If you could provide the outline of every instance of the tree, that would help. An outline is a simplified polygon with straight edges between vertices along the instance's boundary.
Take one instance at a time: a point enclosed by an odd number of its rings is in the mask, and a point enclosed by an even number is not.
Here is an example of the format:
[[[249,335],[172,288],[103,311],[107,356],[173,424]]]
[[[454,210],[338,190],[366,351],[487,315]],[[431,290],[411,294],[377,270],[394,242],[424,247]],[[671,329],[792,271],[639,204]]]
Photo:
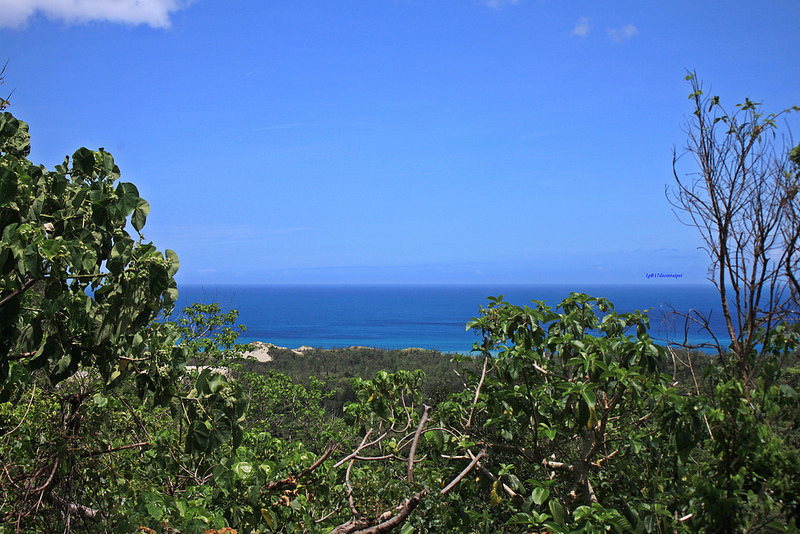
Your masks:
[[[692,431],[699,421],[682,417],[679,399],[659,369],[664,350],[650,339],[648,317],[642,313],[616,313],[609,301],[574,292],[553,309],[541,302],[520,308],[495,297],[467,327],[480,331],[485,342],[477,344],[491,370],[475,381],[472,405],[448,403],[453,414],[462,414],[450,424],[476,441],[485,443],[490,454],[481,466],[491,481],[490,502],[504,509],[506,524],[535,526],[553,532],[588,532],[610,527],[617,531],[651,531],[670,526],[676,512],[672,473],[678,458],[685,458],[693,445]]]
[[[764,114],[760,104],[747,99],[732,114],[725,111],[718,96],[708,97],[694,73],[687,75],[692,91],[690,97],[694,108],[686,127],[688,141],[682,156],[691,157],[697,170],[685,176],[680,171],[680,158],[676,150],[673,160],[674,187],[668,193],[669,200],[686,222],[700,231],[703,245],[711,260],[709,277],[719,292],[728,341],[714,337],[716,350],[726,355],[724,363],[729,374],[741,377],[747,390],[764,360],[758,355],[781,350],[787,341],[782,323],[796,323],[800,317],[800,288],[797,271],[800,264],[800,174],[798,170],[800,146],[790,153],[783,137],[778,136],[778,121],[782,115],[800,108],[794,107],[778,113]],[[697,314],[691,318],[698,321],[713,335],[704,316]]]
[[[150,342],[150,322],[162,308],[172,305],[178,294],[173,276],[179,267],[177,255],[168,249],[163,255],[150,243],[143,243],[141,233],[150,207],[132,183],[118,182],[121,174],[110,153],[82,148],[51,172],[25,159],[30,150],[28,125],[5,111],[0,118],[0,228],[2,232],[2,251],[0,255],[0,380],[5,383],[14,365],[20,373],[45,368],[54,384],[74,374],[81,365],[97,368],[108,385],[125,375],[142,373],[141,361],[161,358],[160,364],[181,362],[167,345]],[[140,236],[135,241],[126,229],[128,222]],[[141,381],[149,387],[159,387],[155,377]]]
[[[800,468],[800,412],[797,405],[798,393],[782,378],[784,363],[798,348],[800,310],[798,270],[800,263],[800,197],[796,197],[800,183],[800,146],[790,150],[783,137],[778,135],[778,119],[798,107],[771,114],[762,113],[760,104],[747,99],[732,113],[726,112],[717,96],[706,96],[694,72],[688,75],[693,110],[686,127],[688,140],[683,156],[690,156],[697,170],[685,177],[680,171],[680,159],[676,151],[672,162],[675,185],[667,195],[686,223],[698,229],[711,262],[709,278],[718,289],[727,336],[714,337],[715,355],[695,384],[693,400],[689,404],[705,421],[702,432],[694,437],[699,444],[693,456],[694,468],[687,472],[692,513],[686,524],[696,530],[720,532],[793,531],[800,520],[797,473]],[[707,316],[696,312],[683,316],[698,323],[713,337]],[[695,377],[691,358],[686,362]]]
[[[200,354],[203,347],[190,340],[178,343],[184,332],[177,323],[154,320],[162,310],[170,309],[178,296],[174,276],[180,264],[174,251],[160,252],[141,235],[150,208],[133,184],[120,181],[120,171],[108,151],[80,148],[52,171],[29,161],[30,137],[27,124],[5,111],[0,116],[0,405],[4,419],[0,423],[0,485],[3,495],[3,521],[17,526],[43,524],[88,522],[82,528],[108,520],[116,495],[90,482],[94,473],[108,474],[111,459],[130,449],[139,450],[156,446],[143,425],[136,426],[136,431],[119,435],[104,431],[103,415],[119,424],[119,410],[131,414],[134,422],[146,419],[140,411],[146,402],[158,414],[163,407],[178,423],[179,433],[169,435],[192,455],[204,455],[230,441],[235,446],[242,440],[241,423],[247,403],[243,390],[219,374],[206,370],[187,380],[185,364],[187,354]],[[17,439],[26,422],[43,425],[31,436]],[[13,405],[24,393],[29,409],[20,412]]]
[[[134,377],[141,398],[152,395],[161,401],[170,397],[183,370],[183,350],[176,344],[178,329],[152,322],[158,312],[174,303],[177,293],[174,275],[179,265],[176,253],[168,250],[164,255],[140,235],[150,208],[133,184],[119,181],[120,171],[109,152],[81,148],[52,172],[29,161],[30,137],[27,124],[5,111],[0,118],[0,402],[14,401],[37,384],[50,392],[41,399],[51,399],[60,409],[59,439],[33,446],[31,463],[25,464],[20,456],[3,458],[8,487],[17,488],[4,495],[15,503],[14,521],[18,523],[44,503],[61,509],[90,515],[90,508],[72,500],[59,469],[75,456],[74,446],[87,413],[86,403],[96,394],[113,388]],[[78,383],[97,373],[100,385],[90,390],[68,386],[56,391],[53,387],[80,372]],[[84,450],[104,450],[90,439]],[[135,241],[128,232],[130,227],[139,236]],[[4,441],[11,438],[2,431]]]

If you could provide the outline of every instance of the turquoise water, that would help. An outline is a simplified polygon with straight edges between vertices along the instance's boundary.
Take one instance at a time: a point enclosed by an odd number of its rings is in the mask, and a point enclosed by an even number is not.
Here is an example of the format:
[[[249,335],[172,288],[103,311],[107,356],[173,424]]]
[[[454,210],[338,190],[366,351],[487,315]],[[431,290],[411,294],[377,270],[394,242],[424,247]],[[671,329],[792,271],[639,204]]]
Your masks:
[[[674,309],[683,312],[693,309],[712,312],[712,327],[717,334],[724,332],[720,319],[718,295],[712,285],[688,285],[675,282],[638,285],[606,285],[418,286],[205,286],[190,285],[179,287],[178,309],[193,302],[220,303],[225,310],[234,308],[240,311],[239,321],[248,328],[240,338],[242,342],[263,341],[291,348],[306,345],[325,349],[358,345],[382,348],[418,347],[449,352],[468,352],[477,338],[474,333],[465,331],[466,322],[478,315],[488,296],[504,295],[506,301],[519,305],[529,304],[531,300],[543,300],[553,307],[573,290],[610,299],[618,312],[650,309],[652,336],[661,340],[683,340],[683,322],[668,314]],[[708,335],[694,330],[689,336],[690,342],[708,341]]]

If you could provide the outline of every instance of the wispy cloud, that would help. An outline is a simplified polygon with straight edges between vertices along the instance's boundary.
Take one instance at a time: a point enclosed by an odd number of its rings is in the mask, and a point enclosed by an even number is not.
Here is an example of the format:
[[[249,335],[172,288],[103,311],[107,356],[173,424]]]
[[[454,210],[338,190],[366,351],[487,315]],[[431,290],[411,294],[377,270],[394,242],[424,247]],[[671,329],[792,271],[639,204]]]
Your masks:
[[[165,28],[170,26],[170,14],[186,7],[194,0],[0,0],[0,27],[19,27],[25,25],[31,17],[41,14],[52,20],[58,20],[70,24],[94,21],[102,21],[135,25],[144,24],[156,28]]]
[[[506,5],[513,5],[517,4],[521,0],[489,0],[486,2],[489,7],[496,9],[500,8]]]
[[[591,29],[590,18],[588,17],[581,17],[577,22],[572,30],[571,35],[581,37],[587,37]]]
[[[632,24],[628,24],[618,28],[610,28],[606,30],[610,38],[615,42],[622,42],[638,34],[639,32],[638,28]]]

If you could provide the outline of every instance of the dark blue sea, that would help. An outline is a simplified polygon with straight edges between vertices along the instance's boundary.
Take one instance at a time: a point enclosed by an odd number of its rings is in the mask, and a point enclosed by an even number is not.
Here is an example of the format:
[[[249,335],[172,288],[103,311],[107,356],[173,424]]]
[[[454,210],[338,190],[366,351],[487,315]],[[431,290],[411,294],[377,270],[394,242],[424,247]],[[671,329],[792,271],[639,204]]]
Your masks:
[[[553,308],[573,290],[610,299],[618,312],[650,310],[652,336],[660,340],[683,341],[685,323],[669,313],[674,310],[686,312],[694,309],[712,313],[712,327],[719,335],[724,332],[717,293],[712,285],[691,285],[661,282],[641,285],[567,285],[418,286],[398,285],[332,286],[214,286],[180,285],[177,310],[194,302],[220,304],[224,310],[236,309],[240,312],[239,322],[248,328],[240,337],[241,342],[263,341],[290,348],[306,345],[321,348],[364,346],[390,349],[395,348],[418,347],[446,352],[469,352],[477,338],[475,333],[466,331],[465,326],[470,319],[479,315],[480,307],[487,304],[487,297],[503,295],[506,301],[519,305],[529,304],[531,300],[543,300]],[[689,333],[689,342],[696,343],[708,340],[709,336],[695,329]]]

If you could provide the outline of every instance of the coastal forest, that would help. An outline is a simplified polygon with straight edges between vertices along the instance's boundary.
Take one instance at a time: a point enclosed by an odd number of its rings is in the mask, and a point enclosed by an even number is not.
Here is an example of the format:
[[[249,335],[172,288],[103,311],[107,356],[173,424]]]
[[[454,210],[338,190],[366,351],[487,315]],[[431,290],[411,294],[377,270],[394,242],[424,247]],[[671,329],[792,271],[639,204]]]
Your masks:
[[[247,359],[250,346],[238,344],[238,314],[204,302],[176,310],[178,254],[145,241],[142,232],[151,208],[105,150],[80,148],[51,171],[30,161],[29,126],[0,105],[0,448],[0,532],[261,533],[361,533],[796,532],[800,521],[800,283],[800,148],[783,144],[782,117],[798,108],[769,114],[750,99],[729,110],[690,73],[691,102],[685,147],[676,151],[666,200],[685,223],[695,226],[709,256],[709,279],[718,289],[727,332],[709,332],[715,343],[702,346],[656,344],[645,312],[618,312],[606,298],[572,292],[559,301],[512,305],[498,295],[475,303],[475,316],[464,321],[478,338],[470,355],[454,356],[418,349],[391,351],[359,347],[310,351],[272,350],[270,362]],[[685,323],[708,327],[708,317],[697,311],[675,310]]]

